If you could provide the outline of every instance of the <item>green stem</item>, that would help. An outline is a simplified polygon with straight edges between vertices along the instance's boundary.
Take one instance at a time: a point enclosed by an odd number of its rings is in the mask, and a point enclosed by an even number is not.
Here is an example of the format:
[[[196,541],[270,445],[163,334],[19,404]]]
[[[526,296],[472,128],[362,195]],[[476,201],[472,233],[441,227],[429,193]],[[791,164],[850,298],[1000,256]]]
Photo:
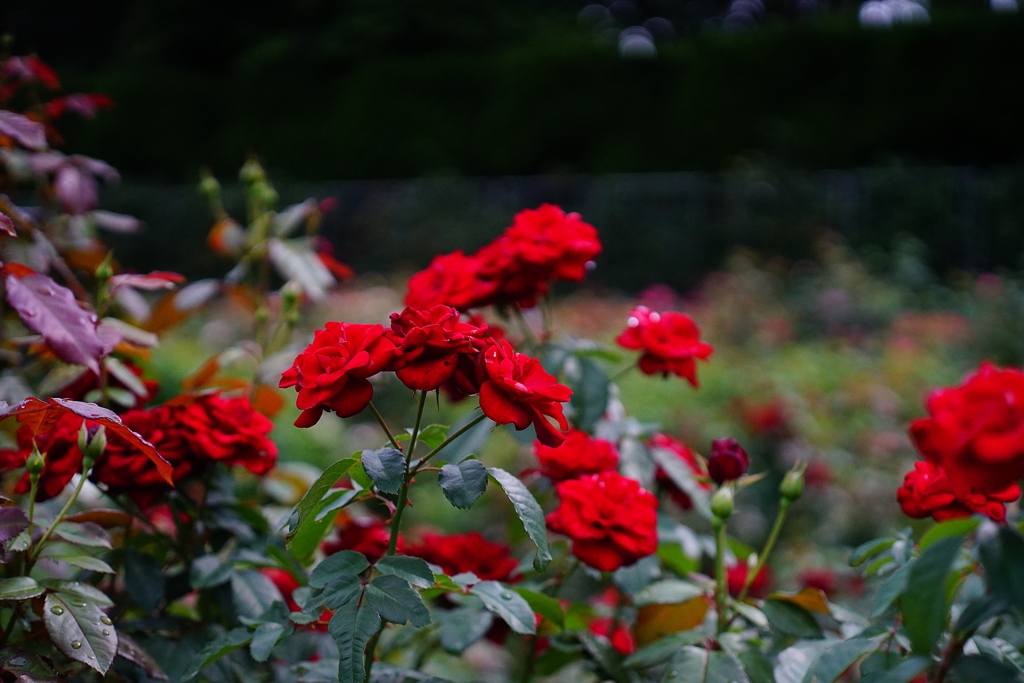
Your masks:
[[[610,383],[615,382],[621,379],[625,376],[631,371],[637,367],[636,363],[632,363],[617,371],[611,376],[610,376],[608,380]]]
[[[402,451],[401,447],[390,430],[383,417],[371,401],[369,406],[375,417],[387,436],[393,447],[397,450]]]
[[[426,463],[452,442],[486,418],[485,414],[482,413],[476,417],[465,425],[447,437],[443,442],[433,449],[425,456],[420,460],[414,473],[419,472]]]
[[[397,504],[391,522],[391,530],[387,554],[388,556],[395,555],[402,517],[408,501],[408,489],[411,484],[411,479],[415,472],[410,473],[410,464],[418,439],[426,399],[427,391],[420,391],[417,413],[410,441],[405,460],[405,474],[402,485],[399,491]]]
[[[782,497],[773,527],[758,558],[755,568],[748,572],[744,585],[737,598],[741,603],[747,596],[750,588],[756,578],[765,566],[779,536],[791,503],[788,499]]]
[[[38,483],[40,476],[36,474],[34,475],[30,475],[30,489],[29,508],[28,515],[29,527],[30,529],[34,521],[34,517],[37,491],[38,489]]]
[[[29,553],[29,560],[34,561],[45,544],[63,518],[70,510],[76,501],[85,485],[88,475],[91,470],[91,466],[83,470],[78,483],[75,489],[61,510],[35,546]]]
[[[8,641],[10,635],[13,630],[15,622],[21,611],[22,603],[18,602],[14,606],[10,617],[5,627],[4,627],[2,636],[0,636],[0,647],[4,646]]]
[[[717,618],[717,634],[720,635],[725,629],[728,623],[725,612],[725,607],[728,591],[725,563],[726,535],[726,526],[723,520],[715,518],[714,522],[716,547],[715,566],[715,572],[716,590],[715,594]]]

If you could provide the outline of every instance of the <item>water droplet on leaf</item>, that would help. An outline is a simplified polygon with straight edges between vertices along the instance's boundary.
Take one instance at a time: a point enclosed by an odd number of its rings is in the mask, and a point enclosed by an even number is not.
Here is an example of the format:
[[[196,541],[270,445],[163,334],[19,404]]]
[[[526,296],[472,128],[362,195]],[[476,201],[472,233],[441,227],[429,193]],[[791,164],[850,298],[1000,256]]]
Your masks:
[[[65,611],[63,607],[57,606],[53,606],[50,611],[54,614],[57,615],[62,615]]]
[[[102,635],[107,636],[111,635],[110,634],[110,631],[107,629],[102,629]]]
[[[501,593],[501,598],[504,600],[510,600],[513,598],[513,594],[509,591],[505,591]]]
[[[74,649],[79,649],[83,646],[82,645],[81,641],[76,640],[71,642],[71,647]]]
[[[102,616],[100,619],[101,623],[105,624],[106,625],[111,625],[112,621],[108,618],[110,617]]]

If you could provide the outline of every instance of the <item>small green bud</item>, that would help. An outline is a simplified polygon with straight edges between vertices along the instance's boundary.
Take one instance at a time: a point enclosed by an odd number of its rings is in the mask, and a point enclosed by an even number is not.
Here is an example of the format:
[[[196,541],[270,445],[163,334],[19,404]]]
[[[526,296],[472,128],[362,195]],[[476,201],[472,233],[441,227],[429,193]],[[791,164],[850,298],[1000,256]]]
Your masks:
[[[301,286],[297,283],[293,281],[288,281],[281,289],[282,305],[285,310],[292,310],[302,295],[303,291]]]
[[[104,426],[94,427],[87,427],[84,420],[79,430],[78,441],[78,446],[83,455],[83,471],[87,471],[91,468],[93,463],[102,455],[106,448],[107,444],[107,440]]]
[[[204,171],[202,174],[199,186],[200,192],[209,199],[214,199],[219,198],[221,188],[219,183],[215,177],[208,171]]]
[[[255,157],[250,157],[240,169],[239,178],[242,182],[250,183],[254,183],[265,179],[265,172]]]
[[[26,468],[30,475],[35,476],[39,476],[42,472],[45,466],[45,455],[38,450],[37,446],[33,443],[33,450],[26,463]]]
[[[711,510],[716,518],[723,521],[729,518],[733,512],[734,508],[734,495],[731,486],[726,486],[718,489],[711,498],[710,504]]]
[[[278,203],[279,196],[275,189],[270,184],[265,182],[261,182],[255,188],[257,197],[262,204],[267,207],[273,207]]]
[[[253,314],[255,322],[259,324],[264,324],[268,321],[269,317],[269,309],[265,306],[260,306]]]
[[[101,285],[106,283],[114,274],[111,262],[112,253],[108,253],[107,257],[98,265],[94,273],[96,279]]]
[[[783,499],[791,503],[800,498],[804,489],[804,473],[807,466],[798,464],[784,476],[779,488],[779,491]]]

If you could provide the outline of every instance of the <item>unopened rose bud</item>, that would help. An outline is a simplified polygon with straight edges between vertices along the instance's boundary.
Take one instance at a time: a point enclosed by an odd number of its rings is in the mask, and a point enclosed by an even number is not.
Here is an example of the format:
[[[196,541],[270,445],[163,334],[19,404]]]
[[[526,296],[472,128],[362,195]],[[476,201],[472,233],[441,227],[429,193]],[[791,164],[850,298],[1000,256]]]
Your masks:
[[[86,422],[83,421],[78,437],[78,446],[83,455],[83,469],[87,471],[101,454],[105,451],[107,444],[107,439],[105,433],[105,427],[95,425],[87,427]]]
[[[215,199],[219,198],[221,188],[219,183],[213,175],[207,171],[203,173],[199,186],[200,192],[209,199]]]
[[[281,288],[282,306],[287,310],[292,309],[299,300],[303,292],[302,287],[297,283],[293,281],[289,281]]]
[[[110,260],[109,254],[97,267],[94,273],[96,280],[101,283],[105,283],[114,275]]]
[[[746,452],[735,439],[728,438],[712,440],[711,451],[707,459],[708,475],[718,484],[736,480],[744,474],[749,466],[749,458]]]
[[[254,183],[265,179],[265,173],[258,161],[254,157],[250,157],[240,169],[239,178],[242,182],[250,183]]]
[[[33,450],[26,463],[26,468],[30,475],[37,476],[41,474],[45,466],[45,455],[39,451],[37,447],[33,443]]]
[[[788,472],[784,477],[779,487],[779,491],[784,500],[792,502],[800,498],[804,489],[804,474],[806,467],[805,465],[798,465]]]
[[[724,521],[730,517],[734,509],[734,495],[731,487],[722,487],[715,492],[710,501],[710,507],[713,514],[718,520]]]

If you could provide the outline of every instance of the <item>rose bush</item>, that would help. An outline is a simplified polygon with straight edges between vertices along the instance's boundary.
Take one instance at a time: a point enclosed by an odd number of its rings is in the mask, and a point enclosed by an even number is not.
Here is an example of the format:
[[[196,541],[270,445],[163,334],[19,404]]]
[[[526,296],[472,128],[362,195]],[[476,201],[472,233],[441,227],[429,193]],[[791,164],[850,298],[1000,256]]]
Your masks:
[[[630,414],[622,390],[631,372],[651,393],[668,383],[697,388],[696,361],[710,361],[713,350],[692,318],[667,306],[634,306],[615,342],[638,358],[558,328],[551,299],[556,282],[580,282],[602,252],[598,232],[578,215],[548,204],[518,213],[504,232],[475,253],[439,255],[408,280],[405,307],[368,324],[323,319],[318,306],[351,273],[314,234],[331,202],[310,200],[278,210],[278,195],[254,158],[242,167],[248,217],[244,226],[223,208],[218,181],[206,175],[200,184],[215,217],[209,246],[236,263],[222,279],[187,283],[174,273],[120,273],[97,230],[138,228],[134,219],[98,210],[98,179],[113,181],[117,173],[101,162],[54,151],[56,118],[71,112],[90,117],[111,102],[93,94],[56,96],[58,77],[36,58],[10,57],[0,66],[0,240],[4,295],[0,413],[8,439],[0,453],[6,493],[0,500],[0,678],[6,683],[65,681],[272,681],[283,683],[463,680],[796,683],[1019,680],[1023,674],[1024,538],[1020,533],[1019,480],[1024,473],[1024,372],[985,363],[958,386],[935,391],[907,433],[922,457],[902,481],[884,481],[885,497],[910,517],[940,522],[864,542],[849,559],[879,584],[868,600],[861,579],[826,567],[789,567],[794,552],[814,541],[798,508],[809,499],[829,511],[834,473],[824,461],[805,462],[796,409],[778,397],[742,396],[735,408],[751,439],[723,435],[707,443]],[[217,303],[245,312],[252,329],[189,373],[158,387],[148,364],[165,332]],[[295,434],[312,432],[333,448],[331,463],[311,476],[286,457]],[[513,472],[489,441],[509,451],[531,446],[536,464]],[[294,399],[294,425],[274,430],[274,417],[288,415],[285,398]],[[412,511],[451,504],[430,526]],[[360,429],[366,443],[352,455],[336,453]],[[787,549],[783,532],[792,514],[799,530]],[[758,332],[782,339],[785,326],[777,321]],[[871,399],[883,404],[889,395],[875,385]],[[306,315],[318,329],[309,336],[300,324]],[[744,371],[736,384],[759,391]],[[778,589],[788,573],[798,590]]]

